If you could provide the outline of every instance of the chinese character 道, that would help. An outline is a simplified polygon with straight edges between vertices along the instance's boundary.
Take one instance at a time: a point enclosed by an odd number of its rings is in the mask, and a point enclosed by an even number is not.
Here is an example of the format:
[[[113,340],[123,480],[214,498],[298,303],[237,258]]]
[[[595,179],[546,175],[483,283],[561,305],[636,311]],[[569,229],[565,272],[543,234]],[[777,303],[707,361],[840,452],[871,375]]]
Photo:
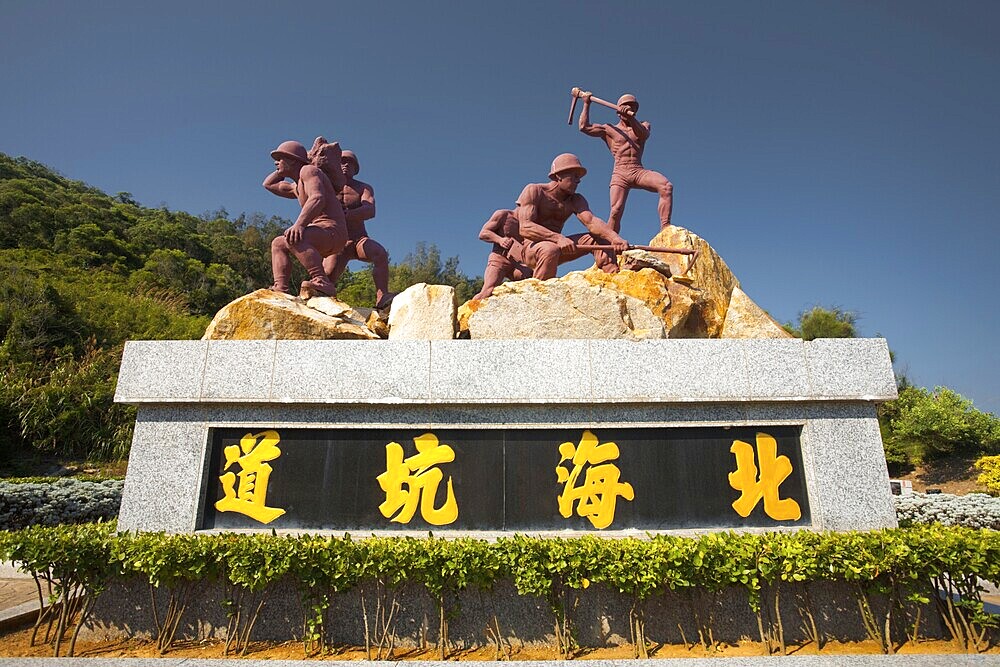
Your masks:
[[[276,431],[269,430],[256,434],[245,434],[238,445],[231,445],[223,448],[226,461],[223,471],[228,470],[234,463],[240,467],[238,475],[227,471],[219,477],[225,497],[215,503],[215,508],[221,512],[231,511],[241,513],[262,523],[266,524],[285,514],[285,509],[266,507],[266,497],[269,478],[273,468],[266,462],[275,460],[282,454],[278,446],[279,436]]]

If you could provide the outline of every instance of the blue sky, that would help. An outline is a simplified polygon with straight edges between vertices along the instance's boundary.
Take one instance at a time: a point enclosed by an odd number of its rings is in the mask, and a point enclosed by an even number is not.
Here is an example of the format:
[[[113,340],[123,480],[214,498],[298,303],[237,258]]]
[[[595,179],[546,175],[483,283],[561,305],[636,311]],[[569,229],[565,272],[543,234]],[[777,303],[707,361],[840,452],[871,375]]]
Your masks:
[[[948,385],[990,412],[1000,413],[997,300],[1000,192],[1000,2],[493,2],[296,2],[0,2],[0,151],[37,160],[110,193],[129,191],[143,204],[200,213],[220,208],[295,217],[295,203],[272,196],[259,185],[272,166],[268,152],[286,138],[308,144],[320,133],[359,153],[362,178],[375,186],[379,215],[368,229],[399,261],[421,240],[437,244],[445,256],[459,255],[465,273],[481,274],[489,248],[475,237],[492,210],[511,205],[525,183],[543,181],[557,153],[575,151],[590,171],[580,188],[598,217],[606,217],[611,158],[603,144],[566,125],[570,87],[579,86],[609,100],[630,91],[640,99],[639,117],[654,125],[643,162],[667,176],[675,186],[674,222],[704,236],[723,256],[751,297],[782,322],[817,303],[856,311],[863,335],[884,335],[910,377],[922,386]],[[625,213],[622,235],[634,243],[646,243],[658,228],[655,195],[634,190]],[[612,111],[595,107],[593,120],[612,122]]]

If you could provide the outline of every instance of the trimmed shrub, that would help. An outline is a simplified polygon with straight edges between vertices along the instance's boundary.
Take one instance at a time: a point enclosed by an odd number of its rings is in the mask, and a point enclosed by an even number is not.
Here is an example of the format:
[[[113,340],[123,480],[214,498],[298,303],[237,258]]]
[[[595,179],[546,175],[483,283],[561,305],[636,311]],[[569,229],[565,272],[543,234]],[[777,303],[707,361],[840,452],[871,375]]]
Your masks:
[[[1000,531],[1000,499],[986,494],[976,493],[960,496],[949,494],[925,494],[916,492],[911,496],[894,496],[893,498],[898,519],[901,526],[937,523],[948,526],[961,526],[969,528],[988,528]]]
[[[0,529],[15,530],[31,526],[53,526],[63,524],[77,524],[111,520],[117,517],[121,503],[123,480],[85,481],[69,478],[50,483],[12,483],[0,481]]]

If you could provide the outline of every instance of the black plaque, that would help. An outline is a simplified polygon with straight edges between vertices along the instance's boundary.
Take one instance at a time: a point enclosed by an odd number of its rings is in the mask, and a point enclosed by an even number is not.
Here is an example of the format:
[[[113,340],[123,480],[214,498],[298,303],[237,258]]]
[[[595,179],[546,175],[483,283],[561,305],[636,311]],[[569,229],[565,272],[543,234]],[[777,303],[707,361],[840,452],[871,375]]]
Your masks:
[[[237,446],[245,435],[261,433],[259,429],[218,428],[210,431],[210,463],[204,486],[201,528],[313,529],[318,530],[596,530],[593,520],[578,514],[574,503],[569,519],[561,515],[558,498],[568,487],[557,478],[562,442],[578,447],[587,428],[528,429],[443,429],[430,432],[454,451],[454,460],[434,466],[443,473],[432,505],[438,509],[446,502],[447,480],[451,480],[458,509],[457,519],[443,526],[424,522],[419,509],[408,523],[393,522],[378,510],[387,497],[376,478],[386,472],[386,444],[394,442],[402,446],[404,458],[417,454],[414,438],[427,434],[427,430],[387,429],[277,429],[280,455],[266,462],[271,469],[266,485],[266,507],[283,510],[283,514],[265,523],[240,511],[220,511],[215,504],[227,496],[220,476],[241,473],[241,466],[234,462],[226,469],[225,447]],[[765,427],[649,428],[589,429],[600,444],[615,443],[619,454],[607,462],[619,472],[619,483],[631,486],[632,500],[613,492],[613,518],[607,530],[809,525],[810,517],[799,443],[801,428],[796,426]],[[765,433],[776,441],[778,456],[788,457],[792,471],[778,486],[779,498],[795,500],[802,514],[796,519],[777,520],[769,517],[761,500],[744,519],[732,506],[742,493],[730,485],[729,474],[738,468],[731,447],[736,439],[754,446],[758,433]],[[582,484],[589,464],[580,469],[576,484]],[[574,468],[572,460],[560,463],[568,473]]]

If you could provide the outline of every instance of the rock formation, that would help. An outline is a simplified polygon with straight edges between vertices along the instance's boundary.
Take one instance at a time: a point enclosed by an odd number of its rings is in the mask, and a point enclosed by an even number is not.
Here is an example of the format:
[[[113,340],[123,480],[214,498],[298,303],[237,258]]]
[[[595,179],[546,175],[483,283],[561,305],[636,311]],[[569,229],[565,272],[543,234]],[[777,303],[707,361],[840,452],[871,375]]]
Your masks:
[[[789,337],[787,333],[740,289],[739,282],[719,255],[706,241],[684,228],[671,226],[652,239],[648,245],[699,250],[699,256],[689,270],[690,256],[632,250],[624,254],[621,263],[623,270],[616,274],[609,274],[593,269],[546,281],[531,280],[503,283],[488,300],[467,302],[459,308],[459,325],[463,335],[473,338],[718,338]]]
[[[595,269],[582,272],[573,272],[563,277],[544,281],[533,279],[504,284],[496,288],[492,296],[479,304],[462,307],[462,322],[472,338],[508,339],[527,338],[601,339],[622,338],[635,340],[666,338],[681,328],[693,302],[686,287],[674,283],[652,269],[607,274]]]
[[[315,297],[306,301],[300,298],[267,289],[261,289],[232,302],[219,311],[206,330],[202,340],[302,339],[379,339],[378,335],[366,326],[364,317],[349,305],[332,297]]]
[[[418,283],[406,289],[394,298],[391,305],[388,322],[390,340],[431,340],[454,339],[457,330],[456,317],[456,297],[454,288],[449,286]]]
[[[218,313],[206,331],[203,339],[355,339],[442,340],[456,337],[482,339],[553,338],[569,339],[746,338],[772,338],[791,337],[784,329],[746,295],[725,262],[706,241],[684,228],[671,226],[649,241],[651,246],[696,249],[700,254],[689,270],[690,256],[634,250],[623,253],[620,273],[607,274],[594,268],[545,281],[533,279],[501,284],[488,299],[467,302],[456,309],[454,287],[418,283],[395,297],[389,312],[351,306],[332,297],[301,298],[261,289],[229,304]]]

